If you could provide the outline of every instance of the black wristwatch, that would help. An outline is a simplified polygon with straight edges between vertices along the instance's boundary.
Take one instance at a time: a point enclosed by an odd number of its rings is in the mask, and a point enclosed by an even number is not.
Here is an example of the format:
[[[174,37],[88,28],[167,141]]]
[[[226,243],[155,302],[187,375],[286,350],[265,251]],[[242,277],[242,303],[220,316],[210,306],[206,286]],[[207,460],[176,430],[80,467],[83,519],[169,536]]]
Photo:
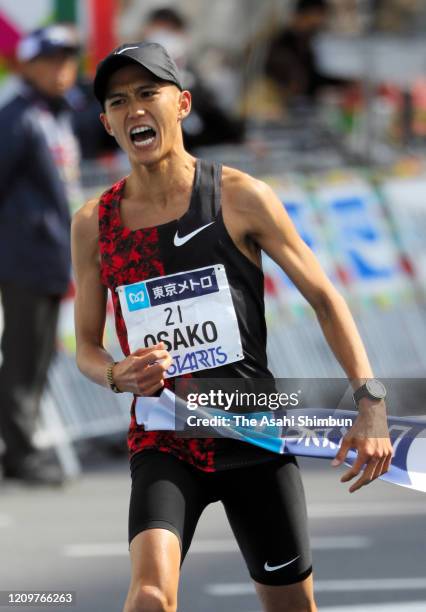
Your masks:
[[[364,385],[363,385],[354,392],[353,397],[354,401],[357,406],[361,398],[367,397],[373,400],[383,400],[386,396],[386,389],[382,382],[376,379],[368,379]]]

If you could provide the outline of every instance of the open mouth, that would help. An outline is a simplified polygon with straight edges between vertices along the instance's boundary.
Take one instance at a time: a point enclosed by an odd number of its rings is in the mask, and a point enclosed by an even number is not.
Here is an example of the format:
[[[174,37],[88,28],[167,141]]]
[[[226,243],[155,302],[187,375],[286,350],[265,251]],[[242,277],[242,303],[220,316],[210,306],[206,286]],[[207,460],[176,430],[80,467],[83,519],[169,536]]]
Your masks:
[[[139,127],[132,128],[130,132],[130,137],[134,145],[138,147],[144,147],[148,146],[154,142],[156,135],[155,129],[149,126],[137,126]]]

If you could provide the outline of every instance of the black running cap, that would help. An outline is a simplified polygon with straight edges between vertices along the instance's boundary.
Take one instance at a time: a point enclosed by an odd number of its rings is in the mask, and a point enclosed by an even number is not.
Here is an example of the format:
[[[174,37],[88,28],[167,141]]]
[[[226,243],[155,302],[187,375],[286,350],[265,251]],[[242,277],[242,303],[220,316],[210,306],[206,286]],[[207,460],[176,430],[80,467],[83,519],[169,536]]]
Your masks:
[[[116,48],[105,58],[98,64],[94,81],[94,93],[99,102],[103,105],[106,97],[108,82],[113,73],[124,66],[130,63],[134,63],[139,65],[146,69],[160,80],[173,83],[181,90],[183,90],[177,66],[164,47],[157,43],[140,43],[126,43]]]

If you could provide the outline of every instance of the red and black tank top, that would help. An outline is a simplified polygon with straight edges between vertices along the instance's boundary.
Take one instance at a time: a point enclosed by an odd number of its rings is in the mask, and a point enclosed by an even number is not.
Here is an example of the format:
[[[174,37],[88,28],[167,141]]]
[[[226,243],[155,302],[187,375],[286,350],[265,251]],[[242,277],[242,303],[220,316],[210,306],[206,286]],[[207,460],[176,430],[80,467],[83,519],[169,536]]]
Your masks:
[[[101,282],[111,291],[114,309],[116,329],[122,351],[127,356],[130,352],[128,335],[117,291],[118,287],[211,266],[222,265],[225,269],[240,334],[243,356],[241,360],[223,365],[211,363],[212,367],[190,374],[204,378],[273,378],[267,367],[266,346],[266,327],[264,315],[264,281],[262,271],[238,249],[229,235],[224,223],[221,206],[222,169],[218,164],[197,160],[189,208],[181,218],[158,226],[132,230],[123,226],[120,215],[120,205],[125,185],[125,179],[120,180],[101,196],[99,203],[99,237]],[[192,439],[179,437],[172,432],[146,432],[136,421],[133,400],[128,438],[129,456],[145,450],[154,449],[171,453],[205,471],[211,471],[248,464],[272,458],[272,453],[235,440],[204,438]],[[168,378],[165,385],[172,386],[174,379]]]

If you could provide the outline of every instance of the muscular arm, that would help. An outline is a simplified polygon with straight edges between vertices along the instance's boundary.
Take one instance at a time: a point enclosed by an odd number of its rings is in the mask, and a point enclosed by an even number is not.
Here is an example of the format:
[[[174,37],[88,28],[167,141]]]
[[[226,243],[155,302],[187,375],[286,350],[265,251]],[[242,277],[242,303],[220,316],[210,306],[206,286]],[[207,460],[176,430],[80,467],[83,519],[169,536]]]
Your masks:
[[[248,176],[241,175],[233,181],[234,197],[229,198],[229,202],[238,202],[233,209],[229,206],[226,218],[228,228],[236,243],[244,248],[247,238],[266,252],[291,279],[314,309],[326,340],[356,390],[367,379],[374,376],[364,346],[346,302],[328,279],[315,256],[298,234],[283,206],[269,186]],[[346,473],[342,480],[349,480],[360,471],[363,465],[370,462],[359,481],[350,488],[351,492],[388,470],[391,458],[391,447],[388,435],[385,404],[364,397],[359,404],[360,415],[355,424],[345,437],[337,457],[337,464],[343,461],[349,448],[357,448],[358,458],[352,470]]]
[[[101,284],[100,275],[98,237],[98,212],[97,201],[90,201],[73,217],[72,230],[72,255],[76,286],[75,311],[75,324],[77,348],[77,364],[82,373],[97,384],[108,387],[106,376],[107,366],[113,362],[113,358],[103,346],[103,337],[106,313],[106,288]],[[170,356],[161,344],[147,349],[142,347],[115,365],[113,369],[114,382],[121,391],[126,391],[140,395],[150,395],[163,386],[164,373],[171,363]]]
[[[77,346],[76,358],[79,369],[90,379],[100,385],[107,386],[105,375],[107,367],[113,360],[111,356],[103,346],[103,337],[106,313],[106,290],[100,280],[98,244],[97,202],[90,201],[74,215],[72,226],[72,255],[76,286],[75,311],[75,326]]]
[[[346,302],[327,277],[313,253],[299,235],[283,206],[270,187],[257,181],[254,194],[256,201],[248,220],[248,231],[250,236],[283,270],[290,278],[309,303],[313,307],[325,337],[332,350],[356,390],[366,379],[372,377],[373,373],[363,344]]]
[[[315,256],[297,232],[284,207],[270,187],[264,183],[239,173],[231,189],[238,193],[228,199],[236,203],[223,214],[229,230],[236,243],[242,250],[251,249],[247,244],[247,240],[257,245],[273,259],[291,279],[315,311],[325,337],[335,355],[355,389],[367,379],[373,376],[366,352],[346,302],[328,279]]]

